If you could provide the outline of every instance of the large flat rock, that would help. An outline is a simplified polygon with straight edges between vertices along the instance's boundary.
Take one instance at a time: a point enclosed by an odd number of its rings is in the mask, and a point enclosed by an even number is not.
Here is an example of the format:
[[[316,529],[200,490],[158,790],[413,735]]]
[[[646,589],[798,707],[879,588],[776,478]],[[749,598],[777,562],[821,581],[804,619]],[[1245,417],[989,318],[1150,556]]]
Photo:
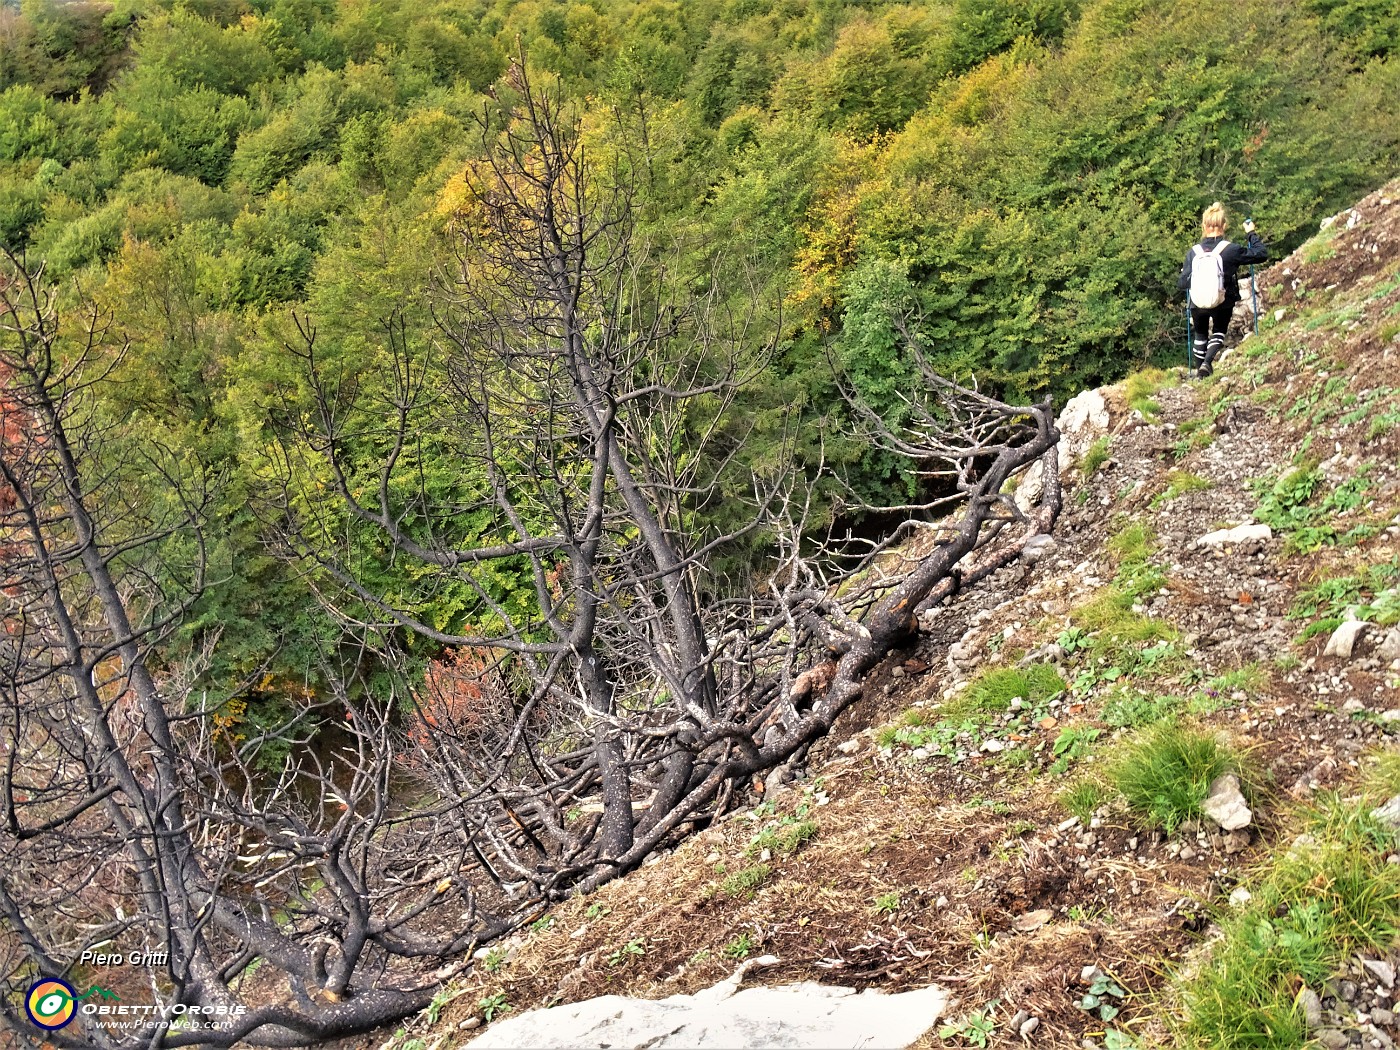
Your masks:
[[[678,995],[662,1000],[641,1000],[611,995],[545,1010],[537,1009],[500,1021],[468,1045],[469,1050],[516,1050],[562,1048],[625,1050],[676,1048],[745,1050],[763,1048],[805,1048],[809,1050],[898,1050],[914,1042],[937,1022],[949,1005],[950,992],[936,986],[894,995],[807,982],[779,987],[755,987],[736,992],[731,980],[693,995]]]

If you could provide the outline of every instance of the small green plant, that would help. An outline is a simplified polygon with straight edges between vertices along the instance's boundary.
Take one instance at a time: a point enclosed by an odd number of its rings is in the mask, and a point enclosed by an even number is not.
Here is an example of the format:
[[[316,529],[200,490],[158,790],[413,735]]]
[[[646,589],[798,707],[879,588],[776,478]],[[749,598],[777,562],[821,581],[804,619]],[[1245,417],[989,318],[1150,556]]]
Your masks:
[[[442,1010],[448,1003],[461,994],[461,991],[448,986],[438,991],[423,1012],[428,1023],[434,1026],[438,1021]]]
[[[1111,1029],[1104,1032],[1104,1050],[1141,1050],[1141,1044],[1131,1035],[1115,1029]]]
[[[993,1000],[983,1007],[951,1020],[939,1029],[938,1034],[941,1040],[959,1039],[966,1045],[982,1048],[988,1047],[996,1026],[994,1017],[996,1008],[999,1004],[999,1000]]]
[[[1147,730],[1129,744],[1108,770],[1109,783],[1126,799],[1129,807],[1153,825],[1162,827],[1170,834],[1184,822],[1201,816],[1201,804],[1207,799],[1213,779],[1236,766],[1235,758],[1210,735],[1168,723]]]
[[[1087,755],[1091,746],[1102,734],[1102,730],[1096,728],[1076,727],[1064,727],[1052,745],[1052,752],[1058,760],[1051,766],[1050,773],[1057,775],[1066,771],[1071,763],[1080,759]]]
[[[479,1000],[478,1007],[487,1023],[491,1023],[498,1014],[507,1012],[512,1009],[505,992],[498,992],[490,996]]]
[[[596,901],[585,910],[585,918],[591,920],[595,920],[604,916],[610,913],[611,909]]]
[[[1113,1020],[1121,1011],[1121,1004],[1127,993],[1123,988],[1100,971],[1094,978],[1087,992],[1076,1005],[1079,1008],[1105,1022]]]
[[[877,915],[892,914],[900,908],[901,896],[899,892],[893,891],[876,897],[874,901],[874,910]]]
[[[548,931],[553,927],[555,920],[552,915],[547,915],[538,919],[531,923],[529,928],[532,933],[543,933]]]
[[[688,964],[692,966],[698,965],[708,960],[714,955],[710,948],[703,948],[696,951],[688,960]]]
[[[490,948],[483,960],[483,967],[487,972],[492,973],[500,971],[508,961],[509,953],[507,949],[501,946]]]
[[[1079,818],[1079,822],[1086,826],[1110,795],[1099,781],[1086,779],[1074,783],[1060,792],[1060,805]]]
[[[638,937],[630,940],[622,947],[612,952],[605,958],[609,967],[619,966],[629,958],[645,955],[645,938]]]
[[[735,937],[721,949],[723,955],[732,959],[744,959],[749,957],[756,947],[756,943],[750,934],[746,932]]]
[[[1087,647],[1089,640],[1089,635],[1083,629],[1076,627],[1069,627],[1058,635],[1056,641],[1066,655],[1071,655]]]

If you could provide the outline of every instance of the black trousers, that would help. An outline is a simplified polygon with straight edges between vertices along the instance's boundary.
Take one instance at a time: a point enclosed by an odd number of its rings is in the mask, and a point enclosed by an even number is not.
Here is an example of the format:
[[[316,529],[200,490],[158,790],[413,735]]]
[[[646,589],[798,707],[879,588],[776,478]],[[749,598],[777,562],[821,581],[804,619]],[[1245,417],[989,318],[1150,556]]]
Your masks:
[[[1197,367],[1210,364],[1223,347],[1235,304],[1227,302],[1211,309],[1191,308],[1192,337],[1192,366]]]

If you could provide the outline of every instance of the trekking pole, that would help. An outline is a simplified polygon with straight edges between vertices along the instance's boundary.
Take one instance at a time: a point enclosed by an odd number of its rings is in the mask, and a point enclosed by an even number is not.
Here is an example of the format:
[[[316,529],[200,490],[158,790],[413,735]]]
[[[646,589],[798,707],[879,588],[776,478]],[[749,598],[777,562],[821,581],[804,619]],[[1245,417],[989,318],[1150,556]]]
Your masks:
[[[1250,270],[1251,290],[1253,306],[1254,322],[1254,334],[1258,337],[1259,329],[1259,315],[1257,293],[1257,289],[1255,279],[1255,266],[1251,263]]]
[[[1188,378],[1193,367],[1192,352],[1192,337],[1191,314],[1190,304],[1188,295],[1188,301],[1185,307],[1186,331],[1186,356],[1187,370]]]

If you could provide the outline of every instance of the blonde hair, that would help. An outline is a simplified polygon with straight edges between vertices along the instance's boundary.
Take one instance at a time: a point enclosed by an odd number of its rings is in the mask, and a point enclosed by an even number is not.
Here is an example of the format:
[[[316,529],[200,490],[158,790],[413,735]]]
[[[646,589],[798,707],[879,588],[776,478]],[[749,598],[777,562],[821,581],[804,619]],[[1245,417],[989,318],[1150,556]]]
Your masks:
[[[1221,202],[1217,201],[1204,210],[1202,217],[1202,224],[1204,230],[1218,229],[1223,233],[1228,227],[1228,220],[1224,206]]]

